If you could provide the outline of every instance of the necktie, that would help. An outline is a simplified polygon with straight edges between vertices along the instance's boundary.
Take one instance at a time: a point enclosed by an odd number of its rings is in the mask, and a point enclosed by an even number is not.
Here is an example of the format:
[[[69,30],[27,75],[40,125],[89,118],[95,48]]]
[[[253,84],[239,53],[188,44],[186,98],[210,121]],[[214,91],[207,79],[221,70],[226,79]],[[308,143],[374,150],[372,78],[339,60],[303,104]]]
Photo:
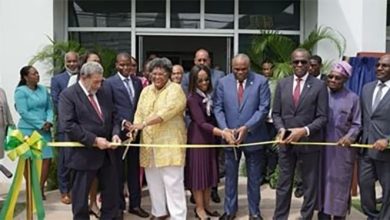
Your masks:
[[[383,88],[387,85],[383,83],[379,83],[381,84],[378,84],[378,90],[374,99],[372,106],[372,111],[374,111],[378,105],[381,99],[383,91]]]
[[[90,102],[98,115],[101,120],[103,121],[103,115],[101,111],[99,110],[98,105],[93,96],[94,96],[93,94],[89,94],[88,97]]]
[[[126,88],[129,95],[129,97],[132,104],[133,102],[133,93],[131,89],[130,81],[127,77],[125,80],[124,78],[125,86]]]
[[[293,100],[295,107],[297,106],[299,101],[301,90],[301,84],[300,84],[302,80],[301,78],[297,78],[296,80],[296,84],[293,94]]]
[[[243,82],[239,82],[239,84],[237,92],[238,101],[239,105],[241,105],[243,97],[244,90],[243,86]]]

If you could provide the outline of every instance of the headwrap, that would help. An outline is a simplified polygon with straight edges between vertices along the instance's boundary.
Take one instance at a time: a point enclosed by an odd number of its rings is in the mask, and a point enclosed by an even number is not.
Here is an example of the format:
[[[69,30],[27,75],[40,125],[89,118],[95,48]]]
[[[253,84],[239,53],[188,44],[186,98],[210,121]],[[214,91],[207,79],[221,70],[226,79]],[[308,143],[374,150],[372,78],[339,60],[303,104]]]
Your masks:
[[[349,63],[344,61],[341,61],[337,63],[333,66],[332,71],[338,72],[339,73],[348,78],[352,75],[352,67]]]

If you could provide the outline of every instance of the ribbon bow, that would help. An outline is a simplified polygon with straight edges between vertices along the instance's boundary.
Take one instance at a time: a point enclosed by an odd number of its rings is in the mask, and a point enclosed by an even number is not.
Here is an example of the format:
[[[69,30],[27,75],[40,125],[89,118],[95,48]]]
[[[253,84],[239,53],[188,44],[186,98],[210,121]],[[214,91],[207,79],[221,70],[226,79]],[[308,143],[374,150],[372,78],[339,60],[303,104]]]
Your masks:
[[[35,130],[30,137],[24,137],[23,133],[19,130],[9,128],[7,132],[6,141],[5,139],[4,147],[7,152],[7,156],[13,161],[19,157],[19,159],[12,184],[0,213],[0,219],[13,219],[14,211],[17,199],[20,191],[24,173],[26,160],[31,160],[31,181],[26,183],[31,185],[33,201],[34,206],[37,214],[38,220],[44,220],[45,215],[39,181],[40,177],[40,166],[38,160],[42,160],[42,149],[46,144],[41,135]]]

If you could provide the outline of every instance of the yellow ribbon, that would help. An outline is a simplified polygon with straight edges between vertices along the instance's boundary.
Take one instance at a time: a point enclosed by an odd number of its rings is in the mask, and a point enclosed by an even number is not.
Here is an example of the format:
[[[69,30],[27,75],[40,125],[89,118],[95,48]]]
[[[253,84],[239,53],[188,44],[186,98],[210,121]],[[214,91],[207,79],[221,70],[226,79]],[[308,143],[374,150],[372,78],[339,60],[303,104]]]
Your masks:
[[[13,149],[10,149],[7,154],[8,157],[13,161],[17,158],[23,155],[27,157],[29,157],[33,155],[35,158],[40,159],[42,150],[44,143],[42,140],[42,136],[36,131],[33,132],[31,136],[25,139],[23,137],[23,133],[19,130],[13,130],[10,135],[10,137],[15,139],[15,141],[19,141],[19,145]],[[31,154],[29,154],[28,150],[31,150]]]
[[[273,144],[278,144],[278,141],[267,141],[251,143],[241,144],[237,145],[221,144],[167,144],[142,144],[130,143],[126,142],[120,143],[115,143],[111,142],[110,145],[118,147],[144,147],[167,148],[214,148],[237,147],[244,147],[264,145]],[[300,146],[338,146],[338,143],[334,142],[292,142],[291,145]],[[84,145],[78,142],[50,142],[46,145],[53,147],[84,147]],[[350,147],[359,148],[372,148],[372,144],[351,144]]]

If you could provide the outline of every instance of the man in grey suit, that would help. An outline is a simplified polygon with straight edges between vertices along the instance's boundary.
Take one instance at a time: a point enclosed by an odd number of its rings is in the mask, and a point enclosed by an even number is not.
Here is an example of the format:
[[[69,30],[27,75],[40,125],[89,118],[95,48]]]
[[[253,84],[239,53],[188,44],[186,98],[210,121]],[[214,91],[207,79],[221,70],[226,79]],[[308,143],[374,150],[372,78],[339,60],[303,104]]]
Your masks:
[[[294,74],[279,81],[276,88],[273,106],[273,118],[280,142],[279,147],[279,163],[280,171],[276,193],[276,204],[274,216],[274,220],[287,220],[288,218],[291,201],[294,173],[297,161],[302,161],[302,167],[303,189],[304,199],[301,210],[302,219],[312,219],[314,209],[316,208],[317,196],[317,185],[319,174],[320,147],[291,145],[292,142],[319,141],[324,141],[322,129],[327,124],[328,106],[328,95],[326,85],[321,81],[308,74],[310,52],[304,49],[298,48],[291,55]]]
[[[232,67],[233,73],[222,78],[219,82],[215,92],[215,101],[214,114],[220,128],[227,132],[233,131],[235,135],[235,140],[225,140],[230,144],[253,143],[269,140],[265,121],[269,112],[270,98],[270,92],[267,80],[264,76],[250,71],[250,60],[248,56],[244,54],[237,54],[232,61]],[[224,209],[225,213],[221,216],[221,220],[233,220],[238,209],[238,196],[237,191],[239,162],[243,152],[245,156],[248,181],[247,186],[249,217],[250,220],[259,220],[263,219],[259,208],[260,204],[260,184],[263,177],[262,172],[264,164],[264,151],[263,146],[252,146],[240,148],[230,147],[224,148],[226,173],[225,184],[225,192]]]
[[[362,142],[368,144],[372,144],[373,148],[362,150],[359,162],[359,180],[361,199],[361,204],[363,211],[369,219],[390,219],[390,150],[388,149],[390,134],[390,119],[389,115],[390,107],[390,92],[388,92],[390,85],[390,55],[386,54],[380,58],[377,64],[376,71],[377,81],[366,84],[363,88],[361,98],[363,121],[363,129]],[[382,208],[379,210],[376,209],[375,193],[375,181],[378,180],[382,188]]]

